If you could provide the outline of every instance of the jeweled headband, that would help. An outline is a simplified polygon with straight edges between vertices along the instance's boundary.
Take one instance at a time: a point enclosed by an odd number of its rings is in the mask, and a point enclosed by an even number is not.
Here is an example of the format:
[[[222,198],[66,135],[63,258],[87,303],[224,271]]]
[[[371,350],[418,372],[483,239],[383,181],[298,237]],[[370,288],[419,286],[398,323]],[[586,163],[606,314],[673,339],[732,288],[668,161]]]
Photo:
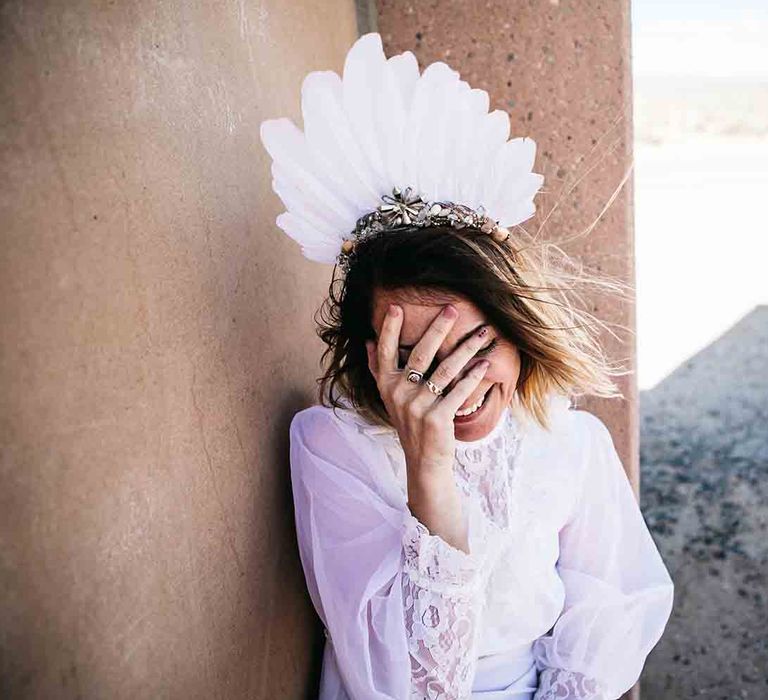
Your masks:
[[[455,228],[474,228],[488,234],[496,241],[500,243],[506,240],[509,235],[508,229],[499,225],[486,215],[482,206],[476,212],[465,205],[449,202],[426,202],[409,187],[403,192],[394,187],[391,195],[383,195],[384,204],[359,219],[350,238],[345,238],[341,245],[341,250],[336,259],[341,269],[348,270],[358,242],[381,233],[389,229],[406,225],[421,227],[440,225],[448,225]]]

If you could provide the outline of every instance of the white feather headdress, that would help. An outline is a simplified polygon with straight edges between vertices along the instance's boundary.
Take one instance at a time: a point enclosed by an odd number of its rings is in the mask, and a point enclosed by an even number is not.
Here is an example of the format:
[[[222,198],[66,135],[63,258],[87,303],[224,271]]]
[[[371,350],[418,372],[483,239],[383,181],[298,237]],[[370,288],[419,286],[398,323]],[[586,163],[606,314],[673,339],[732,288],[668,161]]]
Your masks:
[[[374,212],[394,194],[410,189],[427,204],[425,214],[434,202],[456,202],[505,228],[524,222],[535,213],[534,196],[543,183],[543,176],[532,171],[537,144],[529,138],[509,139],[510,123],[508,114],[500,109],[489,113],[489,93],[472,87],[444,62],[433,62],[420,74],[415,56],[410,50],[386,59],[378,32],[361,35],[346,55],[342,78],[332,71],[311,71],[303,80],[301,94],[304,133],[289,118],[266,119],[260,126],[261,140],[272,158],[272,187],[287,209],[276,218],[277,225],[301,246],[302,253],[310,260],[326,263],[337,261],[345,241],[350,241],[361,218]]]

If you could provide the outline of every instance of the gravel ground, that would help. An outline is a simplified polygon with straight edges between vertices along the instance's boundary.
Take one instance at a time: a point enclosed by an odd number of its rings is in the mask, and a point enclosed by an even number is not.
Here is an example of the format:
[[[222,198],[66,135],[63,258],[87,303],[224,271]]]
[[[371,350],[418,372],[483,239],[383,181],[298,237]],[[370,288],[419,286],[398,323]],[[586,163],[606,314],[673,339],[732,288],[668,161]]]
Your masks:
[[[681,366],[654,388],[641,394],[641,508],[676,585],[674,609],[662,639],[649,656],[642,679],[643,700],[675,700],[704,697],[731,700],[735,698],[768,699],[768,431],[768,306],[757,307],[715,342]],[[686,333],[683,319],[678,332]]]

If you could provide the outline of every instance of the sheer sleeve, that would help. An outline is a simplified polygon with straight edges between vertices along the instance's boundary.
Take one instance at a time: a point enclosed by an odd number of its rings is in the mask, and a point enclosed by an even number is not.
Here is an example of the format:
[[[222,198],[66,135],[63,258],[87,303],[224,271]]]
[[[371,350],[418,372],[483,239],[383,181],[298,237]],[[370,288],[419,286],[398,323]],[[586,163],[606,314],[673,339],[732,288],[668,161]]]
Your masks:
[[[457,549],[429,531],[407,508],[391,505],[378,493],[370,470],[390,468],[366,438],[339,426],[329,412],[316,407],[299,412],[291,423],[290,442],[291,475],[299,551],[310,595],[325,628],[339,675],[349,697],[356,700],[424,698],[450,700],[470,697],[475,667],[475,636],[479,602],[480,557]]]
[[[601,421],[589,413],[577,410],[574,417],[588,434],[580,496],[569,519],[559,533],[560,553],[556,567],[565,587],[565,606],[552,629],[534,643],[534,656],[540,671],[539,689],[534,700],[571,699],[614,700],[630,689],[639,677],[646,657],[661,637],[671,612],[673,600],[673,583],[648,529],[607,429]]]

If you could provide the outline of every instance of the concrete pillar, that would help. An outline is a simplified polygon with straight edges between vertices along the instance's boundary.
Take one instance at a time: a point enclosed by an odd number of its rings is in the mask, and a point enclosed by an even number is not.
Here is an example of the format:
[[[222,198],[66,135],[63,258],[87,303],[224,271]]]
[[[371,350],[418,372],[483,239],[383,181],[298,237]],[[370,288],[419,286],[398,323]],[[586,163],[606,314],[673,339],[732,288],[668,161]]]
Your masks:
[[[4,697],[302,698],[316,689],[319,642],[295,547],[287,471],[287,424],[296,409],[313,402],[321,346],[313,332],[312,313],[327,290],[329,271],[303,259],[294,243],[273,225],[281,206],[270,190],[268,159],[258,139],[258,125],[265,117],[288,114],[301,124],[297,91],[305,72],[325,67],[341,72],[343,57],[359,32],[377,28],[358,24],[352,3],[204,2],[65,3],[11,0],[0,9],[0,173],[2,353],[0,357],[0,557],[0,674]],[[411,48],[423,66],[442,57],[511,114],[515,131],[535,137],[549,192],[540,202],[546,214],[568,182],[601,158],[600,164],[562,202],[547,224],[550,232],[568,236],[592,221],[621,180],[631,156],[627,1],[601,6],[595,2],[411,4],[379,1],[377,20],[388,54]],[[572,249],[597,267],[631,280],[631,179],[593,233]],[[607,420],[630,472],[636,474],[635,383],[626,382],[627,403],[589,405]],[[607,305],[596,310],[610,320],[633,326],[633,307]],[[635,358],[631,343],[610,346],[613,354]]]
[[[536,171],[545,174],[544,192],[537,196],[538,214],[523,225],[528,231],[537,231],[547,213],[556,205],[543,230],[550,239],[569,239],[584,231],[598,216],[624,178],[632,162],[632,137],[629,0],[610,3],[587,0],[579,3],[490,0],[483,2],[415,3],[402,0],[378,0],[378,27],[388,56],[408,49],[414,52],[422,69],[433,61],[444,60],[472,85],[489,91],[492,109],[505,109],[511,116],[511,136],[531,136],[538,144]],[[589,235],[570,241],[564,249],[595,269],[633,283],[634,272],[631,173],[615,200]],[[635,380],[626,378],[620,383],[627,400],[593,400],[584,404],[606,421],[628,470],[634,479],[637,473],[637,417]],[[634,305],[607,300],[591,299],[591,308],[601,319],[634,329]],[[635,362],[634,341],[625,332],[621,343],[606,335],[605,342],[613,359],[626,359],[633,370]]]
[[[531,136],[538,144],[536,171],[545,174],[545,194],[539,195],[537,216],[523,226],[530,231],[538,230],[550,210],[557,205],[542,231],[552,240],[571,239],[589,227],[619,187],[616,198],[589,235],[573,240],[563,248],[596,270],[634,284],[632,188],[632,132],[629,0],[606,3],[594,0],[580,2],[487,0],[483,2],[416,3],[405,0],[378,0],[377,24],[387,55],[412,49],[422,68],[435,60],[444,60],[473,86],[488,90],[492,106],[511,113],[511,136]],[[634,374],[619,383],[625,400],[588,400],[583,405],[606,421],[635,490],[639,487],[637,390]],[[635,331],[634,304],[606,298],[590,298],[591,309],[603,320]],[[606,333],[604,341],[612,358],[626,360],[631,370],[635,368],[634,336],[624,331],[618,341]]]
[[[0,221],[0,295],[2,346],[0,357],[0,685],[3,698],[308,698],[316,687],[319,641],[295,546],[288,474],[287,424],[296,410],[313,402],[321,347],[311,316],[326,291],[331,270],[307,261],[273,222],[282,207],[271,193],[269,163],[257,133],[262,118],[288,114],[301,124],[298,88],[306,71],[326,67],[340,72],[344,54],[358,34],[352,2],[283,3],[276,0],[129,2],[10,0],[0,8]]]

